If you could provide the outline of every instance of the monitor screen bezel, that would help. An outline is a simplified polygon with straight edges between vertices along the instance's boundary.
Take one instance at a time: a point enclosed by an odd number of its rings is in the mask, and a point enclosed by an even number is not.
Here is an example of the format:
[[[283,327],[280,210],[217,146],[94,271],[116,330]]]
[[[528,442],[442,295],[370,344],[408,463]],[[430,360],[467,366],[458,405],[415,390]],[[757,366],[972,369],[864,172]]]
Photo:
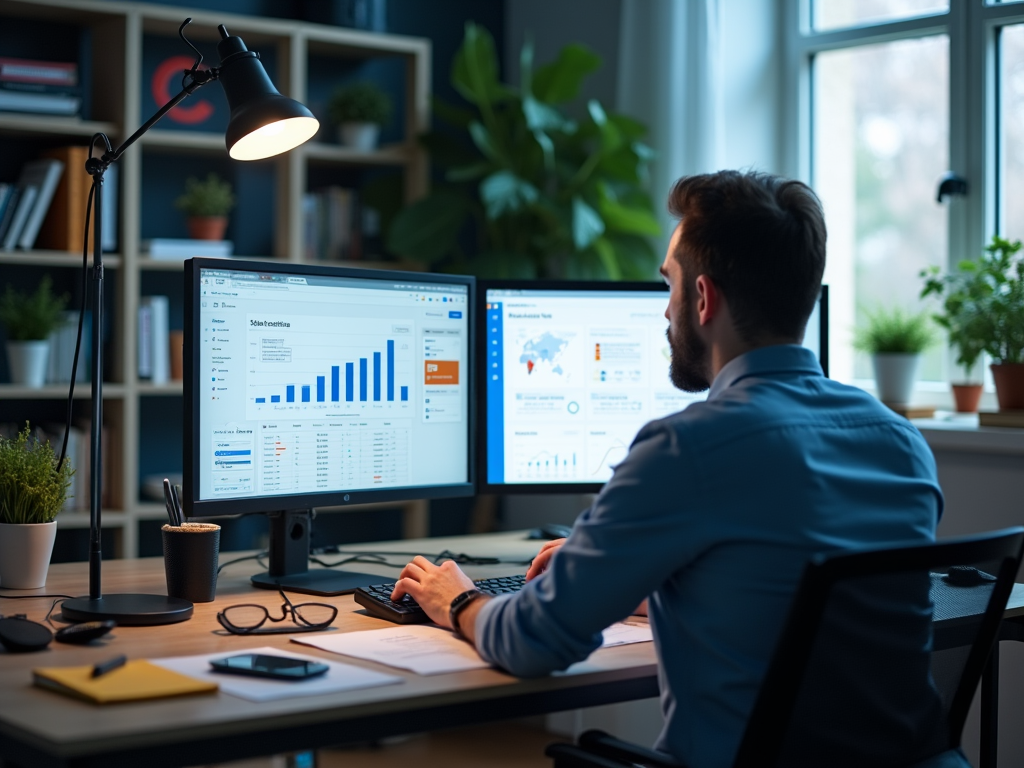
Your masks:
[[[185,301],[183,370],[184,384],[183,506],[188,517],[205,517],[357,505],[370,503],[473,496],[476,492],[476,412],[475,393],[477,377],[475,368],[476,324],[475,277],[468,276],[298,263],[209,258],[193,258],[185,261],[184,288]],[[467,388],[467,432],[466,481],[433,486],[415,486],[241,498],[200,500],[195,497],[201,470],[196,442],[200,425],[198,401],[193,394],[199,390],[199,345],[195,343],[194,329],[199,328],[200,292],[199,277],[203,269],[332,277],[427,284],[451,284],[467,286],[467,316],[468,352],[466,384]]]
[[[606,483],[552,483],[548,484],[490,483],[487,472],[488,463],[488,401],[487,374],[486,365],[478,364],[477,396],[478,406],[477,411],[481,433],[477,442],[478,485],[480,494],[598,494]],[[616,292],[641,291],[664,294],[667,308],[669,288],[663,281],[628,282],[620,281],[578,281],[511,279],[479,279],[477,283],[476,315],[478,323],[486,324],[487,294],[489,290],[611,291]],[[819,298],[819,361],[825,376],[829,376],[828,359],[828,286],[823,284]],[[485,325],[481,325],[476,332],[478,361],[485,361],[487,353]]]

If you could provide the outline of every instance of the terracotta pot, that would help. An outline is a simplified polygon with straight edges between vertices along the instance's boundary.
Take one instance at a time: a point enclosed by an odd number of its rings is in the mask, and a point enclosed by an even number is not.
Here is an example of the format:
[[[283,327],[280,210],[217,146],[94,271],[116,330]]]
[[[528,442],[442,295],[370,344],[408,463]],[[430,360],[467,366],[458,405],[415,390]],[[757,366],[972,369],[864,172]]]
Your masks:
[[[990,365],[995,385],[998,404],[1000,410],[1024,410],[1024,363],[1004,363]]]
[[[979,384],[963,384],[951,384],[955,403],[955,411],[959,413],[975,413],[978,409],[983,389],[983,385]]]
[[[191,238],[201,240],[210,240],[219,241],[224,239],[227,225],[227,217],[223,216],[194,216],[187,219],[188,230]]]

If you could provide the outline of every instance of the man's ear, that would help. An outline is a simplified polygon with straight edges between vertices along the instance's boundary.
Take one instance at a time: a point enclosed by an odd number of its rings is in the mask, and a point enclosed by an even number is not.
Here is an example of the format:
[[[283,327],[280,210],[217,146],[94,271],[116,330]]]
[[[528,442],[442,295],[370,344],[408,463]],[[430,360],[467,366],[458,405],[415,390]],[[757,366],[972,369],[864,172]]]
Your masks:
[[[715,317],[721,313],[723,297],[720,291],[711,279],[706,275],[702,274],[697,276],[695,283],[696,289],[696,307],[699,324],[703,326],[711,322]]]

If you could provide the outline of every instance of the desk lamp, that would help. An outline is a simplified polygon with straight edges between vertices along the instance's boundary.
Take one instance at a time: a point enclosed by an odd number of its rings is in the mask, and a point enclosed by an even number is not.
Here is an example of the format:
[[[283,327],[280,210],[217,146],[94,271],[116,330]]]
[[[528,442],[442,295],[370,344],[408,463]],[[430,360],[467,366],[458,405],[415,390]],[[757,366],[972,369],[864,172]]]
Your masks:
[[[138,594],[103,595],[101,587],[101,563],[102,393],[102,347],[101,343],[103,296],[102,236],[102,186],[106,169],[169,111],[197,89],[214,80],[221,82],[230,106],[230,118],[225,138],[228,155],[235,160],[255,160],[270,157],[290,150],[313,137],[320,125],[305,106],[280,94],[271,82],[256,52],[248,50],[240,37],[229,35],[224,25],[218,27],[221,38],[218,44],[221,67],[204,70],[198,69],[203,57],[184,35],[184,29],[191,21],[190,17],[179,27],[179,36],[196,52],[197,58],[191,70],[184,70],[183,89],[119,147],[114,151],[107,136],[101,133],[93,137],[86,169],[93,179],[90,201],[94,212],[93,263],[89,300],[93,311],[91,360],[92,389],[89,596],[66,600],[62,606],[63,619],[74,622],[111,619],[123,625],[154,625],[175,623],[192,617],[193,605],[189,601],[160,595]],[[105,151],[101,157],[91,157],[97,139],[103,140]],[[71,377],[70,407],[75,378],[74,371]],[[79,342],[83,329],[79,323]]]

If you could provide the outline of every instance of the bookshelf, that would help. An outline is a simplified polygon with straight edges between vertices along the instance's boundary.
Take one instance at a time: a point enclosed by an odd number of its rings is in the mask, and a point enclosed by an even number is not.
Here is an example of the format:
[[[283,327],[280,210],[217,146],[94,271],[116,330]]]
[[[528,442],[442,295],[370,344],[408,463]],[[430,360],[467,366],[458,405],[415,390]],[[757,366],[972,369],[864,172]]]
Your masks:
[[[279,91],[311,107],[323,126],[312,142],[280,157],[251,164],[251,171],[228,159],[222,132],[180,128],[166,119],[140,139],[118,162],[118,252],[107,254],[110,332],[105,344],[107,373],[103,390],[109,445],[104,459],[112,468],[108,507],[102,511],[104,529],[116,529],[117,556],[137,557],[140,521],[165,519],[163,505],[141,495],[140,461],[162,439],[147,422],[145,413],[181,403],[182,382],[155,384],[137,378],[137,318],[141,296],[157,293],[171,294],[171,328],[182,327],[173,305],[182,300],[182,262],[149,259],[140,254],[140,241],[153,237],[188,237],[183,228],[171,232],[178,213],[165,204],[169,194],[179,192],[188,169],[210,165],[238,185],[262,184],[269,194],[242,196],[230,216],[237,232],[259,225],[268,230],[259,247],[235,251],[240,257],[303,262],[303,195],[318,185],[334,183],[357,188],[371,174],[390,173],[400,177],[403,198],[410,201],[424,194],[428,183],[427,158],[415,139],[428,123],[431,44],[426,38],[373,33],[297,21],[212,12],[195,8],[96,0],[0,0],[0,23],[27,40],[13,57],[55,60],[52,39],[79,40],[81,83],[90,112],[85,118],[0,112],[0,136],[7,146],[8,166],[0,169],[15,180],[12,169],[49,148],[73,144],[86,145],[95,132],[107,133],[115,147],[155,112],[147,100],[147,47],[162,46],[180,56],[192,55],[176,34],[186,16],[193,20],[186,33],[207,55],[207,63],[214,67],[219,59],[210,55],[220,23],[260,53]],[[377,151],[361,152],[339,146],[319,106],[333,82],[355,77],[381,78],[396,102],[398,119]],[[75,287],[81,280],[82,253],[45,250],[0,252],[0,288],[13,277],[28,283],[44,271],[55,275],[56,284]],[[67,392],[65,384],[32,389],[0,383],[0,421],[54,419]],[[406,533],[424,535],[425,504],[416,502],[403,509]],[[88,512],[64,512],[57,518],[60,529],[88,527]],[[89,385],[78,383],[75,392],[75,416],[88,415]],[[219,84],[210,84],[185,101],[223,99]],[[387,263],[371,261],[334,263],[379,268]],[[169,179],[163,170],[180,166],[182,178]],[[180,471],[180,454],[166,472]]]

